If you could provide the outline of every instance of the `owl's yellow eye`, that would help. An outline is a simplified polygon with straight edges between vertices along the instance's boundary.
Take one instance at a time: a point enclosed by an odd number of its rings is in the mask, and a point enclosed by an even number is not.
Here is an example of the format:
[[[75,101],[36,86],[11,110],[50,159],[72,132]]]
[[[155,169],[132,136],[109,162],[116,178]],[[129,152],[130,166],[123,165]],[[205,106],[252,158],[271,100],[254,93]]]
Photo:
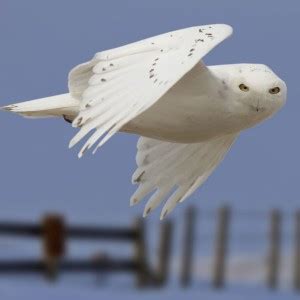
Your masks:
[[[246,92],[250,91],[249,90],[249,87],[242,83],[242,84],[239,85],[240,90]]]
[[[280,88],[279,87],[276,87],[269,89],[269,93],[272,94],[278,94],[280,92]]]

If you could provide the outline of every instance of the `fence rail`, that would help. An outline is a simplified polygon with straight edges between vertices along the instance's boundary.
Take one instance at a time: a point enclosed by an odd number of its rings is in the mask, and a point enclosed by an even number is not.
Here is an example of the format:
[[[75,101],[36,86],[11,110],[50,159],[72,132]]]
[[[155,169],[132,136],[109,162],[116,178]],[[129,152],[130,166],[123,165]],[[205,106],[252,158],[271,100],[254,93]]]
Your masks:
[[[93,261],[79,260],[58,262],[57,267],[57,271],[77,272],[104,271],[135,271],[138,267],[137,262],[128,259],[110,260],[104,259],[106,260]],[[8,260],[4,262],[0,262],[0,273],[22,273],[43,272],[47,273],[48,265],[42,260],[16,260]]]
[[[136,238],[138,233],[134,229],[120,228],[115,227],[111,228],[107,227],[81,226],[74,226],[70,227],[66,227],[64,234],[70,238],[75,239],[86,239],[90,240],[94,239],[99,240],[99,239],[116,240],[131,240]],[[39,238],[44,235],[44,230],[41,225],[28,223],[16,222],[0,222],[0,235],[32,237],[35,238]]]

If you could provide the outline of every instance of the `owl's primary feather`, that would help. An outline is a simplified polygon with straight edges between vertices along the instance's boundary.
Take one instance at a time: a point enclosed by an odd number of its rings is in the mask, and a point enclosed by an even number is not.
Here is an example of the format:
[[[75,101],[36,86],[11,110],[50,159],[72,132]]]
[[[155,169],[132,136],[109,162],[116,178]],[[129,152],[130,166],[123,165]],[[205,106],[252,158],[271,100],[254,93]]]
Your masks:
[[[137,146],[138,150],[136,160],[138,167],[132,178],[133,183],[139,184],[138,188],[131,199],[131,205],[136,204],[147,195],[155,190],[155,192],[148,201],[145,207],[144,216],[148,214],[159,205],[161,201],[167,198],[166,204],[164,206],[161,213],[161,219],[171,212],[178,203],[182,202],[200,186],[208,177],[223,158],[236,138],[237,134],[230,134],[207,142],[190,144],[185,144],[171,143],[143,137],[140,138]],[[174,192],[168,197],[171,191]]]

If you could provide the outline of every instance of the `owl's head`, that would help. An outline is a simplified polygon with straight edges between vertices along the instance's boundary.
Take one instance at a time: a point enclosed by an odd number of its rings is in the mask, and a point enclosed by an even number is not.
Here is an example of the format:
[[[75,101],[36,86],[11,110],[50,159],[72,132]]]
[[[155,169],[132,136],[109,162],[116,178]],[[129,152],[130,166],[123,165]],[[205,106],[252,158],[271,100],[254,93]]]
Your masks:
[[[236,113],[238,113],[242,116],[253,121],[253,125],[271,116],[275,113],[285,104],[287,97],[287,87],[284,81],[277,76],[269,67],[261,64],[239,64],[233,65],[226,70],[227,75],[226,80],[222,82],[229,88],[228,91],[232,98],[232,104]]]

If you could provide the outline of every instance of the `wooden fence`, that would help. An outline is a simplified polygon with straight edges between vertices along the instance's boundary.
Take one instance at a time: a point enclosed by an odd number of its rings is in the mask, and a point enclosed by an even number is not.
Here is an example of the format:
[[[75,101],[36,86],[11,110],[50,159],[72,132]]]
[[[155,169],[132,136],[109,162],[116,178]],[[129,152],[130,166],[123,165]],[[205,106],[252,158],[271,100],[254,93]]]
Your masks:
[[[57,278],[60,272],[91,272],[120,271],[134,273],[138,287],[152,286],[160,287],[166,284],[169,277],[170,269],[171,249],[173,233],[173,222],[169,220],[162,222],[158,242],[158,258],[156,267],[151,266],[146,243],[146,224],[144,219],[137,219],[130,228],[118,227],[104,227],[68,226],[65,222],[63,217],[56,215],[46,215],[39,224],[34,224],[10,222],[0,222],[0,236],[6,235],[33,238],[37,238],[41,240],[43,247],[42,255],[40,260],[22,260],[16,261],[0,260],[0,274],[39,272],[44,273],[49,280],[53,280]],[[214,288],[222,288],[226,283],[228,256],[228,250],[231,234],[231,224],[233,212],[230,207],[224,206],[219,209],[216,216],[216,225],[213,260],[214,259],[211,282]],[[130,242],[133,246],[133,255],[128,258],[112,258],[106,255],[100,255],[91,260],[68,260],[66,254],[66,244],[69,239],[82,240],[105,240]],[[272,209],[269,214],[268,243],[268,252],[266,264],[266,285],[273,290],[279,286],[283,214],[280,210]],[[193,277],[193,268],[195,256],[195,247],[197,220],[202,216],[192,206],[184,213],[184,227],[181,245],[182,250],[179,279],[182,287],[187,287],[191,285]],[[296,211],[294,218],[294,254],[292,275],[294,289],[300,292],[300,211]],[[201,240],[201,236],[197,236],[197,240]]]
[[[230,207],[224,206],[219,209],[216,220],[215,247],[214,260],[212,276],[212,286],[215,288],[220,288],[224,286],[226,282],[226,272],[228,261],[228,250],[230,239],[230,226],[232,214]],[[274,209],[269,212],[268,249],[266,265],[266,285],[271,289],[276,289],[279,285],[281,255],[282,225],[283,214],[280,210]],[[185,216],[184,234],[182,255],[181,272],[180,280],[182,287],[190,286],[192,277],[193,253],[195,237],[196,217],[196,210],[192,207],[187,209]],[[292,276],[293,280],[293,286],[296,291],[300,292],[300,210],[294,214],[294,252]]]
[[[68,226],[65,223],[64,218],[58,215],[47,215],[42,220],[40,224],[35,224],[11,222],[0,222],[0,236],[4,235],[22,237],[41,239],[43,248],[41,259],[37,260],[0,260],[0,275],[11,273],[26,273],[39,272],[44,273],[47,279],[52,280],[56,279],[60,272],[92,272],[119,271],[131,272],[135,273],[137,286],[142,287],[148,285],[159,285],[165,282],[169,266],[171,234],[171,221],[161,223],[161,242],[159,259],[158,264],[160,268],[156,270],[152,270],[149,265],[147,259],[145,239],[145,224],[144,219],[138,219],[131,228],[106,227]],[[67,239],[78,240],[104,240],[129,242],[133,244],[133,255],[129,258],[111,258],[106,255],[101,255],[90,260],[69,260],[65,258]]]

